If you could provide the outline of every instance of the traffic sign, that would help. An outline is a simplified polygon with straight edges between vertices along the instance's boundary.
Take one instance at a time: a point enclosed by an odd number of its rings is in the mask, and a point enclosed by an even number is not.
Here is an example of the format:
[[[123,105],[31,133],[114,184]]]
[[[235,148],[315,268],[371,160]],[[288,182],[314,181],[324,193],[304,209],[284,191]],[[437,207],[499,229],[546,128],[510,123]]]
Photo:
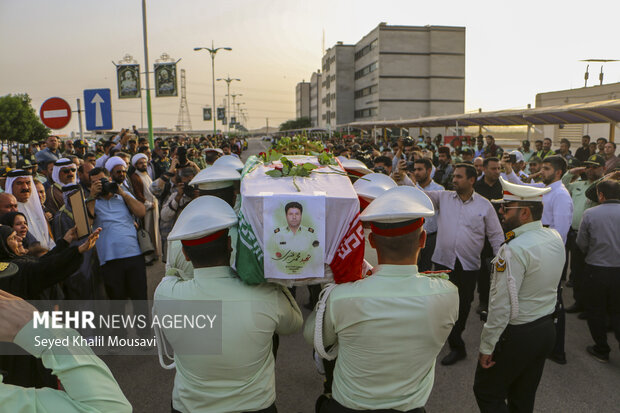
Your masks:
[[[86,129],[89,130],[107,130],[112,129],[112,119],[111,96],[110,89],[89,89],[84,91],[84,103],[85,107]]]
[[[71,107],[63,98],[53,97],[48,99],[41,105],[40,114],[41,121],[48,127],[52,129],[62,129],[70,122],[71,116]]]

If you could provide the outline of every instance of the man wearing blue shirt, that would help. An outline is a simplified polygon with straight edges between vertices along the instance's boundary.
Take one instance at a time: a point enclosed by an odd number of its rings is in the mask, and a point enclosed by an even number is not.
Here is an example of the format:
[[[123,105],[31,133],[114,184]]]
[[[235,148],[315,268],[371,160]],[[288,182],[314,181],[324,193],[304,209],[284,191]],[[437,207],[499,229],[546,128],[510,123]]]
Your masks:
[[[89,214],[94,218],[94,227],[101,227],[102,231],[97,246],[97,251],[101,267],[104,284],[109,298],[116,301],[113,309],[113,314],[124,314],[124,306],[120,301],[129,298],[141,308],[135,308],[136,312],[147,313],[145,300],[147,299],[146,268],[138,241],[136,229],[134,225],[134,217],[143,218],[146,212],[144,205],[127,192],[115,181],[117,189],[113,192],[103,187],[102,180],[109,182],[109,172],[102,168],[95,168],[90,172],[91,182],[91,198],[87,205]],[[113,157],[105,164],[112,169],[113,176],[124,176],[127,169],[126,164],[119,157]]]

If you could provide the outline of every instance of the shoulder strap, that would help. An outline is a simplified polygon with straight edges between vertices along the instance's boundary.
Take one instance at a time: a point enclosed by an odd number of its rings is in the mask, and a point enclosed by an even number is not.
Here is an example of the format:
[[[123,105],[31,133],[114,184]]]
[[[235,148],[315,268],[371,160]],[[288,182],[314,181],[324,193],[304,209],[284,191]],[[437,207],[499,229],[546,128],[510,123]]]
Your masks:
[[[166,345],[166,341],[157,323],[156,322],[153,326],[155,336],[159,362],[162,368],[169,370],[176,368],[176,364],[174,361],[174,355],[170,354]],[[168,360],[173,360],[172,364],[166,364],[164,360],[164,354]],[[155,317],[155,306],[153,306],[152,312],[152,316]]]
[[[326,303],[330,293],[337,284],[330,283],[321,291],[317,305],[317,309],[315,322],[314,341],[314,346],[316,351],[321,358],[328,360],[332,360],[336,358],[337,354],[338,345],[336,344],[331,348],[329,352],[324,348],[323,341],[323,333],[324,315],[326,307]]]

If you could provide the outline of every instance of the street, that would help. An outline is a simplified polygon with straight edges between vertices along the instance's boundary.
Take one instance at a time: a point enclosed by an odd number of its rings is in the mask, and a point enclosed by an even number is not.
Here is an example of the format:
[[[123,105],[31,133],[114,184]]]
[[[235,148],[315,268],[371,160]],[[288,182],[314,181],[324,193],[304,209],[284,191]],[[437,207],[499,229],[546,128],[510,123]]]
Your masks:
[[[579,320],[576,314],[568,314],[566,324],[566,356],[569,363],[563,366],[548,361],[537,393],[536,412],[619,412],[620,408],[620,354],[612,334],[609,337],[612,350],[609,364],[601,364],[586,353],[585,349],[592,341],[585,321]],[[281,338],[276,364],[277,406],[280,413],[314,413],[314,404],[322,389],[322,378],[316,371],[312,357],[312,350],[300,333]],[[166,371],[160,367],[156,356],[104,356],[104,360],[111,370],[136,412],[169,412],[174,375],[174,371]],[[467,359],[447,368],[437,363],[435,384],[426,408],[428,412],[478,412],[472,388],[477,359],[479,341],[482,324],[473,310],[463,335],[468,351]],[[153,297],[153,292],[163,275],[163,264],[158,263],[148,269],[149,298]],[[249,149],[244,153],[244,157],[266,150],[269,143],[250,138]],[[297,300],[306,318],[310,312],[302,306],[308,301],[307,288],[297,288]],[[564,288],[565,303],[572,304],[572,290]],[[439,356],[440,360],[448,350],[445,346]],[[478,305],[474,302],[472,310]]]

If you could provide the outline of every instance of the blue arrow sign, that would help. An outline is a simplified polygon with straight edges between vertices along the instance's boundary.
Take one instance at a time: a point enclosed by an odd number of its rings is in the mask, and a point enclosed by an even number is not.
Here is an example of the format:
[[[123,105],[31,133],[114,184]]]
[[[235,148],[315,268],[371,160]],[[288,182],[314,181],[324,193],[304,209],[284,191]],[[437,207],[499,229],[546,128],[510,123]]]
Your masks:
[[[84,91],[84,99],[86,123],[86,130],[107,130],[112,129],[112,119],[111,96],[110,89],[89,89]]]

